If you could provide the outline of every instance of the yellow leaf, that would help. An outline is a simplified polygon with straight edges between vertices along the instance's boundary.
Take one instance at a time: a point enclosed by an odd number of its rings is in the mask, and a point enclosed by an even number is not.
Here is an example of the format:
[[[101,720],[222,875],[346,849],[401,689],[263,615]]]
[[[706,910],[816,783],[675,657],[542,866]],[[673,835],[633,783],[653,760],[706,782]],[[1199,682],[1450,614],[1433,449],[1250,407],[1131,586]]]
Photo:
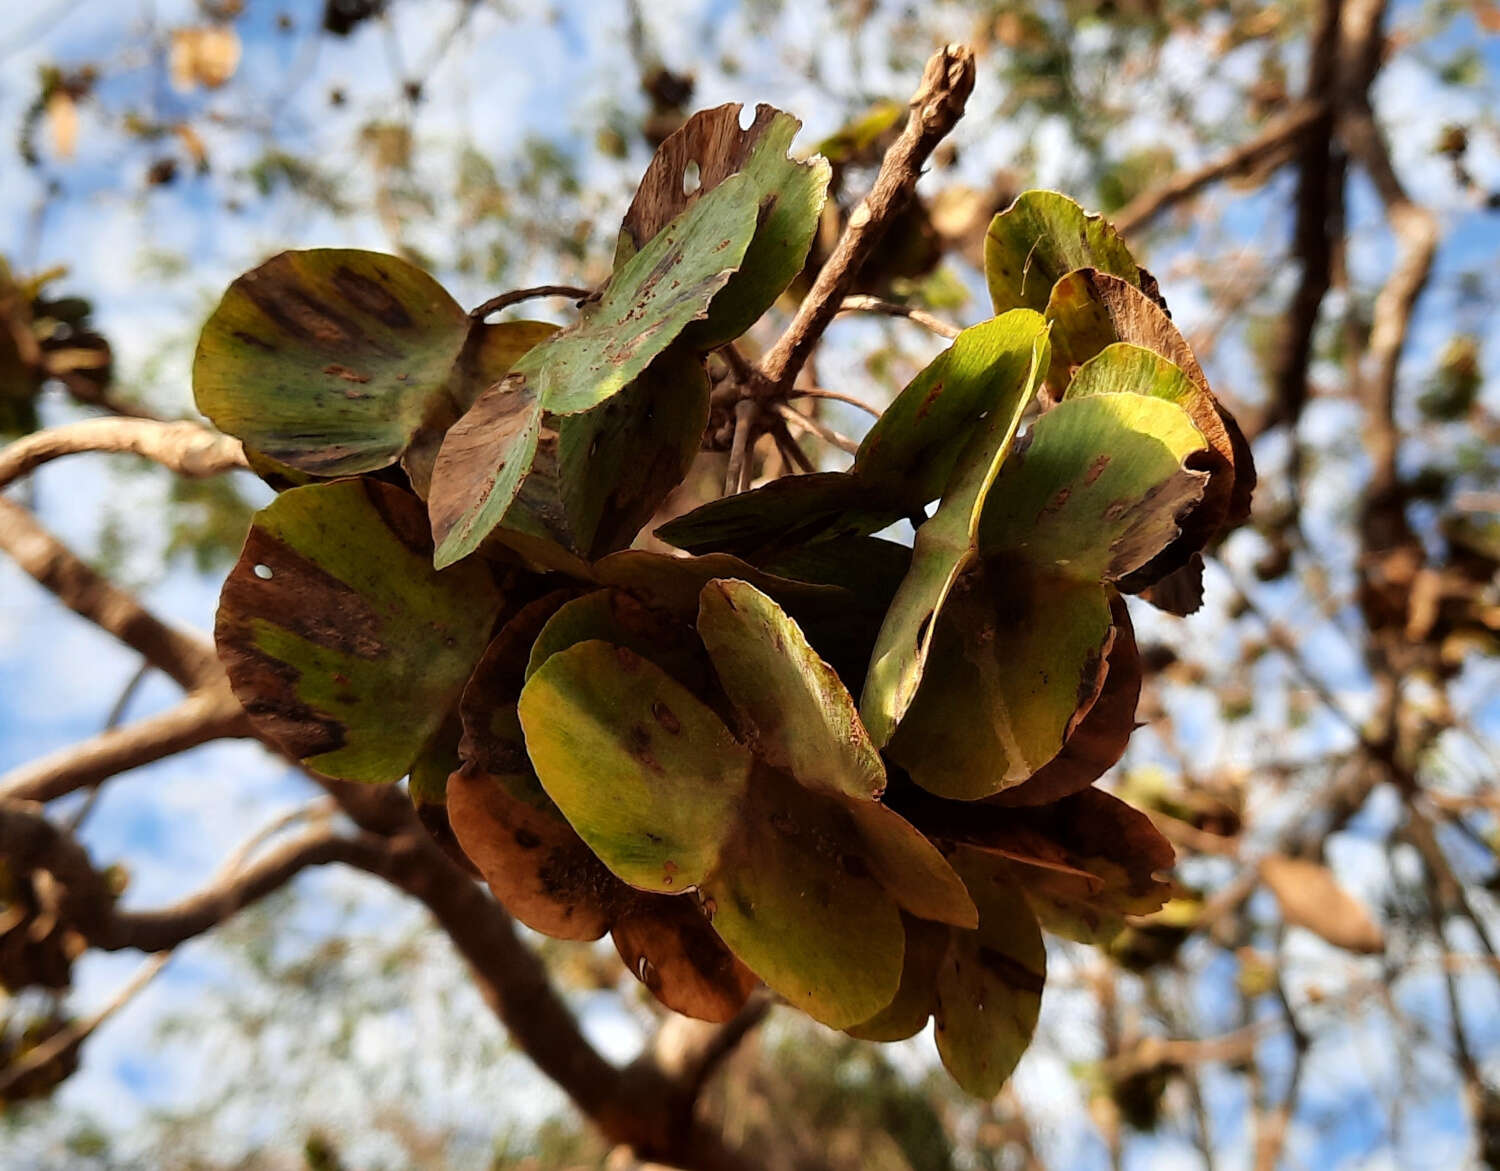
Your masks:
[[[210,25],[173,29],[171,35],[169,70],[173,88],[179,92],[189,92],[197,87],[218,88],[232,77],[240,61],[241,42],[233,27]]]
[[[59,88],[52,93],[46,103],[45,118],[54,153],[61,159],[71,159],[75,152],[78,133],[78,116],[76,101],[66,90]]]
[[[1358,953],[1379,953],[1384,947],[1383,933],[1365,906],[1341,886],[1327,867],[1308,860],[1272,855],[1261,862],[1261,877],[1276,898],[1286,922],[1310,930],[1334,946]]]

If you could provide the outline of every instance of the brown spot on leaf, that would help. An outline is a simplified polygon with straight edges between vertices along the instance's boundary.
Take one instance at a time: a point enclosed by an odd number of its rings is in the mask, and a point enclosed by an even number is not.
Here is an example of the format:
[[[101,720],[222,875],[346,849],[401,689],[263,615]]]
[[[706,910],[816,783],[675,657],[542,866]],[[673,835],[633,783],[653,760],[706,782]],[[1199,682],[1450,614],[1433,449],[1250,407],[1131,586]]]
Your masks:
[[[330,363],[323,368],[323,372],[350,382],[365,383],[370,382],[370,376],[359,373],[347,367],[337,363]]]
[[[391,328],[402,329],[412,328],[413,319],[400,300],[380,284],[344,266],[334,272],[333,283],[338,292],[352,305],[360,311],[375,317]]]
[[[525,850],[533,850],[542,844],[542,839],[532,831],[524,827],[517,827],[513,832],[513,838],[517,845]]]
[[[935,382],[923,399],[914,417],[914,421],[920,422],[928,413],[943,391],[943,382]]]
[[[1012,957],[992,948],[980,947],[977,954],[980,962],[992,975],[1007,985],[1035,995],[1042,995],[1045,983],[1045,977]]]

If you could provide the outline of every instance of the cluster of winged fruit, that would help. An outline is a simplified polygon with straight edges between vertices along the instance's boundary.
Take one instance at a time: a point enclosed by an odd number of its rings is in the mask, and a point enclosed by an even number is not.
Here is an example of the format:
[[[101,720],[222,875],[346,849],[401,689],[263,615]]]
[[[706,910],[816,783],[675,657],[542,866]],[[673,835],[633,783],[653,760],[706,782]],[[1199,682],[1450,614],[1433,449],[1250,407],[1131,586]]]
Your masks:
[[[965,330],[892,401],[846,471],[788,476],[702,506],[655,530],[677,553],[632,547],[703,446],[710,413],[709,354],[742,335],[785,291],[804,266],[829,183],[827,163],[788,156],[797,121],[764,106],[747,130],[731,105],[699,114],[661,147],[625,220],[610,279],[567,327],[473,319],[428,275],[396,257],[340,249],[282,253],[234,282],[203,331],[194,369],[197,403],[281,493],[258,514],[222,595],[216,639],[235,691],[263,734],[322,775],[381,784],[405,778],[425,818],[529,928],[568,940],[612,936],[628,968],[670,1009],[715,1021],[732,1017],[759,983],[821,1023],[874,1041],[911,1037],[933,1017],[941,1060],[967,1091],[996,1094],[1032,1037],[1046,973],[1042,929],[1097,944],[1166,900],[1172,851],[1145,817],[1092,784],[1120,757],[1133,727],[1141,673],[1123,593],[1186,613],[1201,594],[1201,548],[1246,513],[1253,474],[1242,437],[1215,400],[1155,287],[1110,226],[1054,192],[1028,192],[991,224],[985,272],[997,316]],[[919,525],[911,547],[874,535],[907,517]],[[684,194],[688,162],[701,182]]]

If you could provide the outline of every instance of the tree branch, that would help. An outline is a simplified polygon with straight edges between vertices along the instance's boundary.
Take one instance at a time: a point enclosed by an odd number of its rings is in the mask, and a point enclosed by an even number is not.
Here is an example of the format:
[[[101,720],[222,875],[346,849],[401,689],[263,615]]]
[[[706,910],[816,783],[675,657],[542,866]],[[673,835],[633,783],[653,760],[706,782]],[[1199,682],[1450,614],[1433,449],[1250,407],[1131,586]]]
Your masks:
[[[158,463],[182,476],[207,477],[247,466],[241,442],[188,421],[164,422],[132,418],[88,419],[23,436],[0,451],[0,489],[48,461],[67,455],[86,452],[134,453]]]
[[[131,594],[115,586],[44,529],[26,509],[0,495],[0,550],[9,554],[26,573],[59,598],[62,603],[129,646],[189,691],[222,675],[211,645],[205,640],[172,628],[145,609]]]
[[[805,434],[810,434],[849,454],[857,453],[860,446],[858,442],[846,436],[816,419],[803,414],[784,402],[776,402],[772,410],[790,426]]]
[[[217,739],[255,736],[255,732],[238,700],[222,680],[217,684],[193,692],[174,708],[121,728],[114,728],[11,770],[0,778],[0,799],[47,802],[85,787],[94,786],[118,774],[146,765]]]
[[[921,83],[910,104],[911,112],[902,134],[886,154],[872,190],[850,215],[845,230],[800,306],[794,320],[763,361],[763,397],[784,397],[850,290],[858,272],[895,217],[909,203],[927,158],[960,118],[975,81],[974,52],[966,46],[948,44],[928,61]]]
[[[866,401],[848,393],[814,387],[803,387],[794,389],[787,398],[816,398],[842,402],[853,406],[878,419],[882,415],[882,411]]]
[[[1272,378],[1273,394],[1267,424],[1282,423],[1294,432],[1308,398],[1307,376],[1313,337],[1323,301],[1331,285],[1334,254],[1333,223],[1340,217],[1343,199],[1343,165],[1331,147],[1336,118],[1333,100],[1339,88],[1339,58],[1340,0],[1322,0],[1318,21],[1311,37],[1306,102],[1318,109],[1304,130],[1298,162],[1298,179],[1292,249],[1301,266],[1300,282],[1286,313]]]
[[[218,926],[238,912],[279,889],[305,868],[339,862],[365,871],[375,870],[385,864],[386,843],[371,835],[343,836],[326,827],[308,832],[283,844],[260,860],[169,907],[143,911],[115,910],[108,918],[106,929],[88,942],[109,951],[135,949],[148,952],[167,951]]]
[[[898,303],[867,295],[853,295],[844,298],[838,308],[838,314],[856,312],[906,318],[943,337],[950,339],[955,338],[962,332],[960,328],[918,307]]]
[[[1287,161],[1277,157],[1287,153],[1329,115],[1327,99],[1314,97],[1297,103],[1269,122],[1252,138],[1196,169],[1180,173],[1158,187],[1140,194],[1110,218],[1118,230],[1125,234],[1138,230],[1175,205],[1195,195],[1213,183],[1251,173],[1263,167],[1271,160]]]

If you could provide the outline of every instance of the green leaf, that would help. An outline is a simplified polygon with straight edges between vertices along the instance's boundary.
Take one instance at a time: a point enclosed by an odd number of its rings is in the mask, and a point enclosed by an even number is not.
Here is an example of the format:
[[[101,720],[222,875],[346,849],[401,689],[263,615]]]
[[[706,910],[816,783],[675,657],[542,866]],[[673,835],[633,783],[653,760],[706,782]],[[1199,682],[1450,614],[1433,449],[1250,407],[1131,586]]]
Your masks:
[[[632,548],[602,557],[592,568],[592,581],[626,590],[650,606],[695,622],[703,589],[712,580],[722,578],[744,580],[772,598],[802,624],[842,613],[859,603],[854,593],[838,586],[805,582],[765,572],[732,555],[718,554],[683,557]]]
[[[692,552],[725,551],[754,559],[811,542],[868,535],[917,512],[942,493],[963,448],[982,416],[1026,379],[1037,335],[1045,324],[1032,310],[1018,310],[965,330],[903,390],[864,439],[850,472],[783,477],[754,490],[713,500],[657,529],[658,537]]]
[[[904,910],[933,919],[972,927],[975,913],[967,892],[938,850],[909,823],[876,800],[885,788],[885,769],[840,678],[809,644],[801,629],[771,599],[743,581],[715,580],[704,586],[697,625],[722,683],[758,756],[796,779],[805,788],[834,798],[848,808],[864,846],[869,869]]]
[[[1067,734],[1060,751],[1022,783],[993,795],[996,804],[1023,806],[1048,804],[1087,788],[1120,760],[1136,727],[1136,713],[1142,681],[1142,667],[1125,600],[1114,594],[1109,601],[1115,631],[1105,659],[1103,683],[1097,698]],[[1079,681],[1089,677],[1086,668]]]
[[[996,313],[1021,306],[1041,311],[1046,308],[1055,283],[1071,271],[1089,266],[1118,276],[1139,287],[1143,276],[1116,230],[1099,215],[1088,216],[1076,202],[1054,191],[1035,190],[1022,193],[1007,210],[998,214],[991,223],[985,238],[985,273]]]
[[[670,493],[684,478],[699,450],[709,414],[709,381],[701,358],[679,345],[668,350],[629,386],[599,406],[580,414],[544,417],[543,435],[549,426],[556,428],[556,446],[537,459],[520,489],[515,507],[505,516],[505,525],[545,538],[589,560],[628,546]]]
[[[890,755],[924,788],[952,799],[975,800],[1021,785],[1060,755],[1102,695],[1116,624],[1109,595],[1100,584],[1137,570],[1179,535],[1178,516],[1198,501],[1205,476],[1187,465],[1206,445],[1184,410],[1164,399],[1120,393],[1070,398],[1040,417],[994,477],[977,529],[980,559],[971,554],[945,588],[947,602],[922,631],[921,660],[927,667],[889,744]],[[1043,783],[1068,789],[1081,784],[1097,760],[1124,748],[1136,691],[1127,674],[1083,742]],[[921,531],[914,567],[922,558]],[[964,551],[955,534],[949,547]]]
[[[865,436],[855,460],[854,472],[871,486],[889,483],[900,485],[905,515],[942,496],[968,440],[984,414],[1007,402],[1028,379],[1036,338],[1045,326],[1034,311],[1024,309],[1008,312],[962,331],[897,397]]]
[[[625,648],[655,664],[707,703],[712,672],[703,647],[690,625],[658,610],[652,609],[628,593],[615,589],[600,589],[561,605],[534,639],[524,677],[528,681],[552,655],[583,642],[598,640]]]
[[[978,928],[965,930],[905,917],[905,953],[899,989],[889,1005],[875,1016],[845,1030],[853,1036],[888,1042],[913,1036],[933,1016],[939,1053],[950,1074],[967,1093],[991,1099],[999,1092],[1034,1035],[1045,978],[1046,955],[1037,921],[1005,860],[960,846],[952,857],[979,908]]]
[[[718,863],[719,853],[733,832],[735,812],[749,782],[751,758],[711,710],[655,665],[623,648],[591,640],[551,656],[526,683],[518,709],[529,755],[544,788],[580,836],[617,876],[638,889],[669,893],[701,884]]]
[[[697,626],[720,680],[758,756],[795,777],[804,787],[836,796],[868,800],[879,797],[886,785],[885,769],[858,716],[854,702],[837,674],[811,647],[801,629],[775,602],[745,581],[720,579],[709,582],[702,591]]]
[[[501,382],[523,355],[557,331],[558,327],[549,323],[519,320],[490,324],[472,322],[468,339],[449,376],[446,396],[435,403],[400,461],[414,489],[424,500],[429,497],[434,465],[446,433],[469,409],[484,391]]]
[[[733,174],[681,213],[616,270],[599,301],[585,305],[579,320],[524,357],[517,366],[545,410],[561,416],[595,407],[626,386],[678,337],[689,323],[707,316],[709,304],[738,268],[756,231],[760,193],[751,176]]]
[[[224,585],[215,637],[232,686],[256,725],[294,756],[325,776],[374,782],[399,780],[440,728],[484,648],[501,601],[488,572],[477,566],[436,573],[430,565],[431,540],[421,502],[399,489],[368,479],[349,479],[288,490],[256,515],[242,554]]]
[[[934,623],[953,584],[977,555],[978,526],[988,493],[1010,449],[1021,418],[1048,360],[1046,326],[1034,315],[1016,320],[1017,327],[1030,330],[1030,359],[1026,371],[1009,384],[996,387],[988,412],[966,443],[933,517],[917,530],[911,567],[890,607],[874,648],[861,698],[860,713],[877,747],[887,744],[918,690],[929,649]]]
[[[1199,502],[1180,517],[1180,535],[1130,578],[1137,589],[1144,581],[1154,581],[1187,564],[1224,526],[1231,509],[1236,481],[1234,445],[1215,400],[1179,367],[1153,351],[1123,342],[1107,346],[1078,369],[1067,390],[1067,398],[1123,392],[1149,395],[1175,404],[1184,410],[1206,442],[1206,448],[1194,457],[1194,466],[1207,474]]]
[[[1112,636],[1112,616],[1105,590],[1097,583],[1039,575],[1023,565],[1006,569],[993,564],[967,572],[935,621],[923,682],[888,746],[888,754],[927,791],[958,800],[977,800],[1024,782],[1060,753],[1067,739],[1099,695]]]
[[[894,995],[901,969],[902,937],[897,902],[877,876],[898,869],[901,885],[917,884],[916,901],[937,901],[928,887],[936,874],[924,849],[944,867],[938,851],[907,826],[908,838],[892,844],[889,833],[868,833],[863,822],[877,818],[906,824],[873,801],[833,801],[763,763],[755,763],[713,713],[658,667],[623,648],[589,640],[548,656],[527,684],[518,709],[532,760],[544,787],[580,835],[614,873],[638,888],[667,892],[697,887],[717,933],[744,963],[777,991],[821,1021],[839,1027],[870,1017]]]
[[[828,161],[818,158],[796,163],[787,153],[801,124],[793,116],[760,104],[750,128],[740,129],[741,105],[729,104],[698,112],[661,144],[647,169],[622,226],[615,258],[616,269],[629,261],[683,211],[704,198],[732,176],[740,173],[758,206],[758,224],[738,270],[714,299],[706,321],[689,326],[687,340],[704,350],[738,337],[769,308],[803,268],[819,222],[830,176]],[[698,186],[689,194],[684,191],[689,166],[696,166]]]
[[[880,802],[844,798],[865,848],[865,861],[874,876],[903,910],[923,918],[962,927],[973,927],[977,921],[977,911],[964,886],[940,850],[907,820]]]
[[[1037,922],[1022,892],[1003,863],[968,849],[959,849],[952,859],[980,910],[980,925],[976,932],[953,931],[948,956],[937,973],[935,1011],[937,1048],[945,1067],[964,1091],[986,1100],[998,1094],[1032,1040],[1039,1014],[1046,971],[1046,953]]]
[[[953,932],[947,925],[904,914],[905,946],[900,984],[896,995],[889,1005],[875,1016],[844,1031],[862,1040],[885,1042],[904,1040],[919,1033],[932,1014],[935,999],[938,970],[945,960]]]
[[[1087,268],[1058,280],[1045,312],[1053,327],[1053,372],[1062,363],[1066,368],[1061,378],[1053,377],[1054,385],[1060,390],[1067,386],[1070,373],[1116,343],[1127,343],[1152,351],[1183,371],[1200,392],[1195,395],[1173,397],[1189,414],[1223,464],[1214,474],[1230,484],[1227,506],[1212,514],[1220,525],[1234,525],[1247,518],[1256,477],[1250,446],[1232,415],[1218,403],[1192,350],[1164,309],[1151,297],[1125,279]],[[1116,388],[1156,394],[1157,390],[1116,384]],[[1217,494],[1209,493],[1204,505],[1208,505]]]
[[[468,556],[501,524],[525,537],[554,544],[562,554],[590,559],[627,545],[692,466],[709,415],[708,380],[701,358],[676,346],[665,353],[626,388],[589,411],[559,416],[543,410],[520,374],[487,391],[450,431],[437,458],[430,507],[440,566]]]
[[[1169,401],[1138,394],[1118,393],[1069,398],[1041,417],[998,476],[978,528],[979,547],[987,558],[1003,554],[1043,572],[1082,581],[1117,580],[1146,564],[1179,535],[1179,517],[1200,500],[1208,475],[1194,469],[1195,457],[1206,450],[1206,442],[1185,411]]]
[[[873,485],[848,472],[829,472],[779,477],[755,489],[714,499],[656,529],[655,536],[692,553],[726,553],[757,560],[824,541],[874,533],[906,515],[910,509],[896,498],[895,485]]]
[[[904,944],[900,912],[872,873],[867,850],[846,809],[770,770],[758,770],[719,869],[703,887],[704,902],[717,933],[752,970],[797,1008],[832,1028],[844,1028],[872,1017],[893,999],[899,985]]]
[[[448,399],[447,380],[468,334],[469,319],[460,306],[426,273],[399,258],[355,250],[324,249],[281,253],[233,282],[203,329],[194,362],[193,381],[197,407],[221,429],[272,460],[325,477],[380,469],[398,460],[431,413]]]

